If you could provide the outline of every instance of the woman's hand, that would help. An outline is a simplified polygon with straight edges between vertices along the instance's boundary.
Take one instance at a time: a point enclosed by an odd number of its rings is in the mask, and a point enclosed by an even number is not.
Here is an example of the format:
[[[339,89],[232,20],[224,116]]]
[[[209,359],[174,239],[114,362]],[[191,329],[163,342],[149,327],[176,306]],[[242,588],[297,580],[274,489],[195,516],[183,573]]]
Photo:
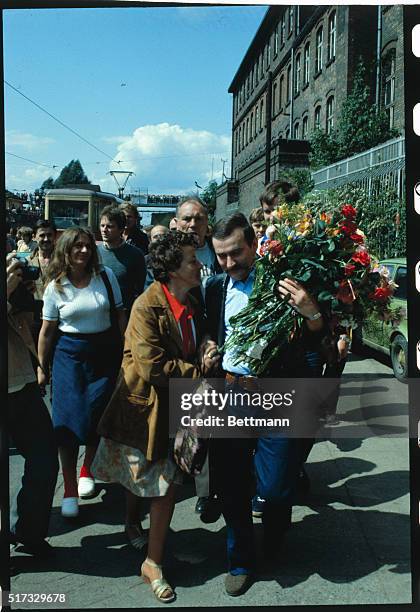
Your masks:
[[[42,396],[45,396],[46,390],[45,392],[45,388],[49,381],[49,378],[42,368],[39,365],[37,368],[37,379],[38,383],[41,393]]]
[[[217,343],[209,339],[204,346],[203,355],[201,365],[202,370],[204,375],[208,375],[210,371],[216,368],[220,361],[220,354],[217,350]]]

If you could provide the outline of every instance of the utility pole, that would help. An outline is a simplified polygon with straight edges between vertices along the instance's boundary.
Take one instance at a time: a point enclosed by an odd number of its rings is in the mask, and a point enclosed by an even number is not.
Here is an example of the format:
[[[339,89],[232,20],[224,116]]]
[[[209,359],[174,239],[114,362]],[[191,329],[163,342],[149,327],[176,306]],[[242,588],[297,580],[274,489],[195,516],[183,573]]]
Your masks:
[[[222,182],[223,184],[223,179],[228,177],[225,176],[224,169],[225,165],[227,162],[227,160],[225,160],[222,158],[221,157],[221,161],[223,165],[222,168]]]

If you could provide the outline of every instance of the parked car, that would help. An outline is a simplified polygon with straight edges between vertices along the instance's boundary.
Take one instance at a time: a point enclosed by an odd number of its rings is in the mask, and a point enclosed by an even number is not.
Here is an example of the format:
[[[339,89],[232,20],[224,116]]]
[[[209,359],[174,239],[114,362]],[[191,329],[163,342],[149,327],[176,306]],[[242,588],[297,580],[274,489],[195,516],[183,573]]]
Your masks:
[[[408,372],[408,335],[407,320],[406,316],[396,328],[385,323],[377,317],[371,315],[363,324],[362,329],[355,334],[356,345],[355,352],[357,352],[357,344],[365,345],[382,352],[390,356],[393,370],[396,378],[402,382],[407,382]],[[407,308],[407,264],[405,258],[383,259],[380,264],[386,266],[389,271],[390,277],[398,286],[395,290],[392,299],[392,305]]]

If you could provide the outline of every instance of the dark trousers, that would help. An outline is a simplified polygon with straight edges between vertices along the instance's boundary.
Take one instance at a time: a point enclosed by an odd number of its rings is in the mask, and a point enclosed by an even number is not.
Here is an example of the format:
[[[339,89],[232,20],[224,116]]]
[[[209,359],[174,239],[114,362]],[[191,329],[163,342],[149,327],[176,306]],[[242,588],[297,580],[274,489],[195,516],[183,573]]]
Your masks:
[[[226,523],[228,570],[234,573],[246,573],[252,570],[255,564],[255,550],[252,515],[252,497],[255,491],[254,466],[257,482],[257,494],[265,499],[263,518],[265,537],[278,539],[290,527],[292,506],[298,475],[302,465],[304,448],[301,439],[284,438],[236,439],[216,439],[212,441],[212,452],[215,459],[214,477],[217,484],[217,493],[222,505],[222,512]]]
[[[9,431],[16,448],[25,460],[21,487],[12,505],[10,516],[11,528],[11,533],[19,542],[30,543],[36,543],[44,539],[47,535],[51,510],[58,471],[58,462],[57,449],[51,420],[47,409],[43,401],[37,383],[26,384],[22,390],[8,395],[8,411]]]
[[[264,529],[264,539],[269,540],[279,539],[290,526],[291,522],[292,506],[296,490],[298,476],[305,458],[305,449],[304,440],[289,437],[274,437],[272,438],[259,438],[255,454],[254,460],[257,483],[257,495],[265,500],[262,518]]]
[[[227,535],[227,546],[228,570],[240,573],[247,573],[252,570],[255,564],[255,551],[251,503],[254,489],[253,468],[253,456],[255,445],[255,439],[213,439],[211,449],[213,461],[213,472],[212,477],[215,488],[222,505],[222,512],[226,523]]]

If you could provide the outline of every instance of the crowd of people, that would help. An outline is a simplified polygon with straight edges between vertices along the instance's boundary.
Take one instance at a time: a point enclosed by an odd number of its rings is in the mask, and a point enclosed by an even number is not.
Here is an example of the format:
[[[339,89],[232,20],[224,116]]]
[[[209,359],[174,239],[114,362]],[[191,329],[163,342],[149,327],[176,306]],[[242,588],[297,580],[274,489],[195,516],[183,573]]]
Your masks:
[[[66,519],[78,517],[80,500],[95,495],[95,479],[122,485],[126,501],[125,530],[129,542],[135,549],[147,551],[140,572],[160,602],[173,602],[176,594],[163,575],[165,543],[175,505],[176,487],[182,485],[184,475],[174,460],[173,443],[169,436],[169,382],[171,378],[224,377],[226,389],[250,391],[257,379],[246,363],[237,363],[230,351],[218,352],[233,330],[231,319],[247,304],[255,281],[255,264],[265,240],[269,239],[273,213],[280,199],[292,204],[300,199],[296,188],[282,180],[267,185],[249,219],[239,212],[228,215],[210,228],[207,209],[199,197],[185,197],[168,227],[156,224],[148,234],[139,229],[137,208],[129,203],[103,208],[100,220],[101,243],[97,244],[91,230],[78,227],[68,228],[58,236],[52,221],[38,220],[35,229],[21,228],[19,238],[11,233],[7,238],[7,268],[10,435],[25,462],[22,484],[11,511],[10,542],[39,557],[53,553],[47,539],[50,513],[60,461],[64,485],[61,513]],[[253,534],[253,516],[263,518],[265,557],[273,561],[280,552],[283,538],[291,523],[292,507],[298,488],[309,484],[303,467],[315,440],[275,435],[268,438],[211,439],[203,469],[195,478],[197,497],[196,511],[204,522],[215,522],[222,514],[226,523],[228,564],[224,587],[229,595],[238,596],[248,589],[255,571],[256,555]],[[279,282],[278,291],[304,318],[303,332],[295,336],[263,376],[295,378],[341,375],[348,349],[348,337],[340,330],[332,330],[328,316],[300,283],[287,278]],[[140,522],[142,498],[150,498],[150,527],[147,534]],[[322,349],[326,337],[335,350],[328,360]],[[78,447],[85,446],[83,463],[77,475]],[[49,391],[51,395],[51,419],[42,397]]]

